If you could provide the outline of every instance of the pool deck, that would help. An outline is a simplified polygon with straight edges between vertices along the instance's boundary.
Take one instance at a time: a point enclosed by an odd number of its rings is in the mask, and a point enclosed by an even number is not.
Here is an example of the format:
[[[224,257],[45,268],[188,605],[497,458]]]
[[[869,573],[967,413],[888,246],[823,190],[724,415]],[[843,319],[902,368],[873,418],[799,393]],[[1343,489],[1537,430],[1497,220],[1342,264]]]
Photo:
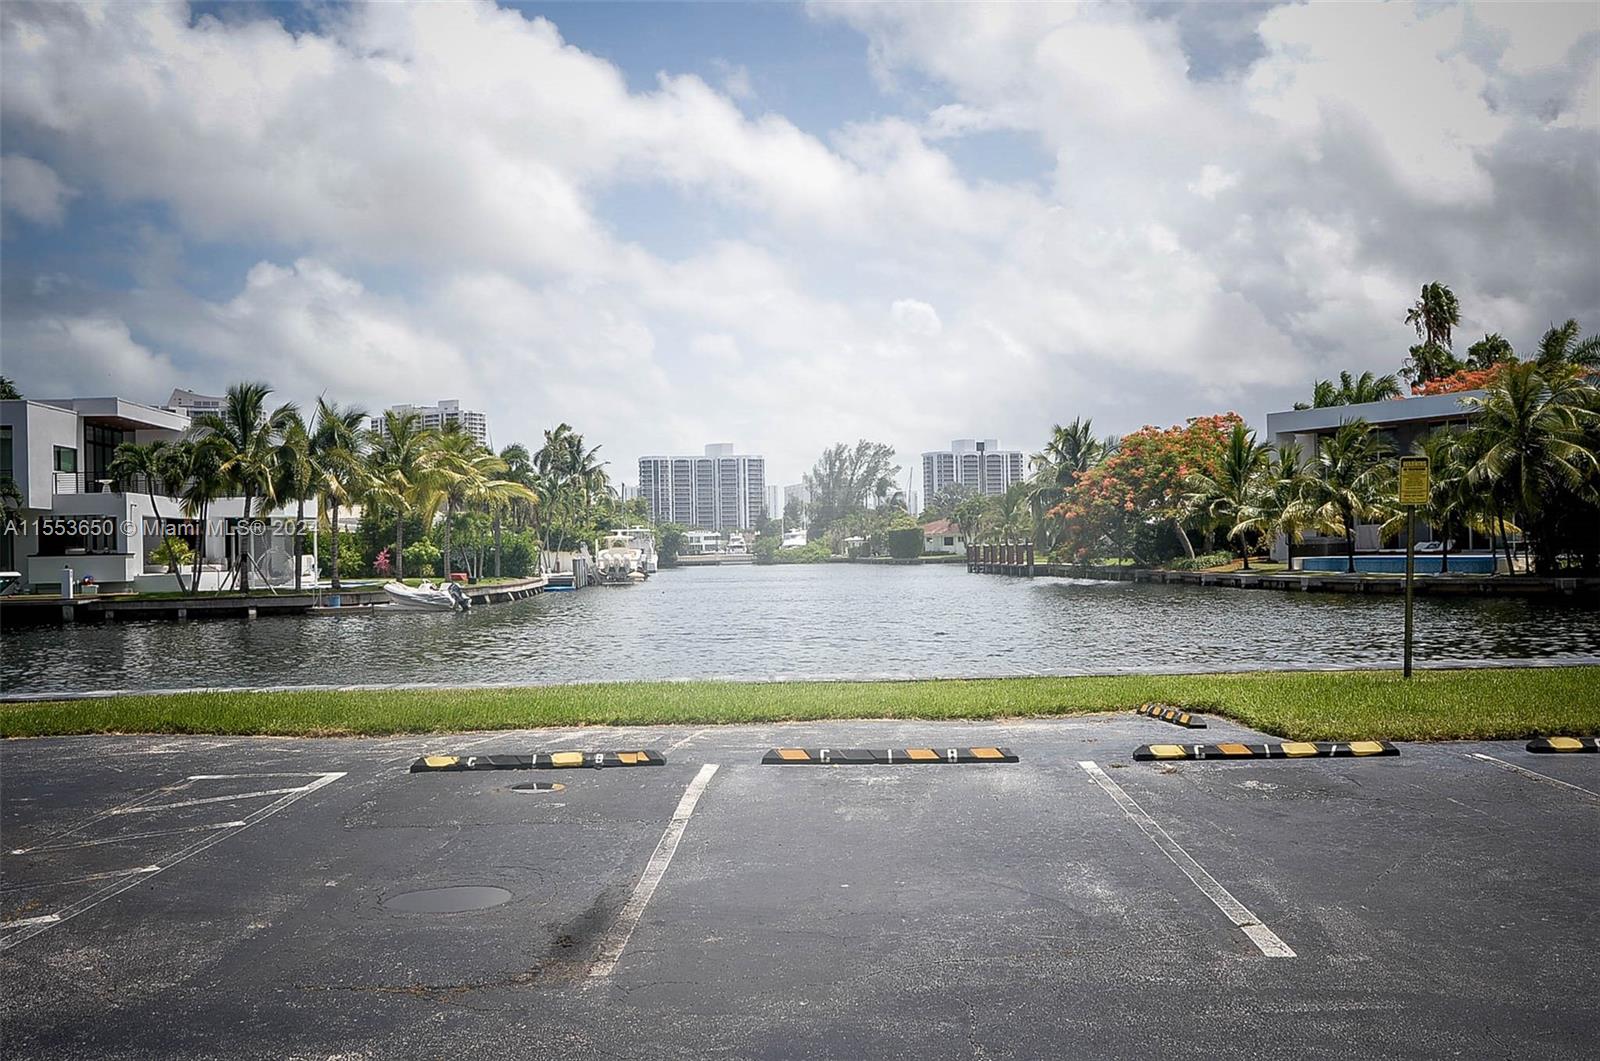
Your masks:
[[[1600,965],[1592,932],[1594,846],[1600,835],[1600,754],[1532,755],[1518,743],[1404,744],[1395,758],[1134,763],[1135,746],[1166,741],[1260,741],[1263,735],[1214,717],[1203,732],[1122,714],[1000,723],[856,722],[724,727],[592,728],[369,739],[81,737],[5,741],[0,1009],[9,1054],[39,1058],[495,1056],[517,1058],[1285,1057],[1591,1056]],[[419,754],[644,749],[661,751],[664,767],[407,773]],[[1010,748],[1021,762],[876,766],[761,765],[770,748]],[[461,913],[412,913],[394,900],[413,891],[463,886],[505,889],[509,902]],[[565,789],[514,790],[528,781],[560,782]]]

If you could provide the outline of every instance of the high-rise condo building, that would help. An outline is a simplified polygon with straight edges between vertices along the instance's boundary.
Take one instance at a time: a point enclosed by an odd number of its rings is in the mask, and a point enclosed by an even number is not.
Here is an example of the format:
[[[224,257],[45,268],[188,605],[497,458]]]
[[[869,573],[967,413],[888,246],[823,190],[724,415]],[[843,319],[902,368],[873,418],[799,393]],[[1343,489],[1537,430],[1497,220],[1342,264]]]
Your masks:
[[[930,501],[938,491],[953,483],[964,485],[979,494],[1000,494],[1013,484],[1025,479],[1026,458],[1022,451],[1000,449],[997,440],[958,439],[953,441],[948,451],[932,451],[923,453],[923,501]]]
[[[648,502],[653,520],[675,522],[691,528],[711,530],[754,529],[766,515],[767,498],[764,456],[735,453],[732,444],[706,445],[704,456],[646,456],[639,459],[639,495]]]
[[[463,431],[485,446],[490,445],[490,436],[485,413],[461,408],[459,400],[442,400],[435,405],[423,406],[406,404],[391,406],[389,410],[399,414],[414,413],[420,414],[422,428],[427,429],[442,430],[449,424],[458,423]],[[385,422],[382,416],[371,417],[371,428],[380,435],[385,435]]]

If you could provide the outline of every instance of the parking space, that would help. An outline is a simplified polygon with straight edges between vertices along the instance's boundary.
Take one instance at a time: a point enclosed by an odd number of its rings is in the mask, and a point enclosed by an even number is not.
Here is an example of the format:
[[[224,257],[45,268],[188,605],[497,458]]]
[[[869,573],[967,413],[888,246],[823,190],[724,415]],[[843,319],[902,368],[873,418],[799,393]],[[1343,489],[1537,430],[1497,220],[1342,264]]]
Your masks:
[[[28,1056],[380,1056],[489,1051],[516,1057],[867,1057],[1216,1056],[1480,1056],[1485,1042],[1507,1056],[1581,1057],[1591,1044],[1584,1001],[1600,983],[1588,923],[1600,805],[1600,756],[1529,755],[1519,744],[1405,745],[1397,758],[1131,763],[1132,748],[1183,732],[1159,721],[1124,715],[993,724],[870,722],[745,727],[560,730],[376,740],[69,738],[6,743],[0,867],[0,1011],[8,1046]],[[420,753],[521,754],[567,748],[660,750],[664,767],[406,773]],[[771,748],[921,748],[1011,748],[1020,762],[761,765]],[[1232,723],[1208,719],[1207,743],[1264,739]]]

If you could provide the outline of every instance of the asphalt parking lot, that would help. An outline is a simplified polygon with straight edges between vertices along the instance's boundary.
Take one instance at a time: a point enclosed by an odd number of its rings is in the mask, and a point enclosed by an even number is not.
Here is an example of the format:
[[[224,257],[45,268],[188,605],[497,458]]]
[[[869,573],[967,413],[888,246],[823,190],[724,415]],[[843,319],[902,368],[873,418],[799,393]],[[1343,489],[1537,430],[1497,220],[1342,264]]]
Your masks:
[[[853,722],[740,727],[558,730],[368,740],[94,736],[10,741],[0,747],[0,1009],[5,1057],[291,1057],[498,1056],[519,1058],[1594,1057],[1597,1045],[1600,754],[1531,755],[1519,744],[1402,745],[1399,757],[1133,763],[1137,744],[1268,739],[1222,720],[1199,732],[1122,715],[1004,723]],[[666,765],[588,769],[407,773],[418,754],[647,749],[663,752]],[[1008,747],[1021,761],[854,766],[761,765],[769,748]],[[414,905],[502,899],[480,909],[431,913]]]

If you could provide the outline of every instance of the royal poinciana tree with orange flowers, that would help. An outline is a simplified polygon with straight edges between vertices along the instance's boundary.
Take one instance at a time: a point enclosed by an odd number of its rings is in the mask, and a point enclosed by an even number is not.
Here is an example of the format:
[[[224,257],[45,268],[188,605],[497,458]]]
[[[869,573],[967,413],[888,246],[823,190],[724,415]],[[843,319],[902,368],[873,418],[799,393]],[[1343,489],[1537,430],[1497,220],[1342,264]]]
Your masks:
[[[1077,562],[1110,552],[1123,557],[1142,529],[1170,525],[1183,550],[1192,558],[1194,550],[1183,524],[1184,498],[1191,473],[1214,470],[1235,424],[1243,422],[1237,414],[1229,413],[1194,418],[1181,425],[1165,429],[1149,426],[1122,437],[1115,451],[1101,462],[1076,475],[1063,500],[1049,511],[1046,518],[1057,521],[1062,552]]]

